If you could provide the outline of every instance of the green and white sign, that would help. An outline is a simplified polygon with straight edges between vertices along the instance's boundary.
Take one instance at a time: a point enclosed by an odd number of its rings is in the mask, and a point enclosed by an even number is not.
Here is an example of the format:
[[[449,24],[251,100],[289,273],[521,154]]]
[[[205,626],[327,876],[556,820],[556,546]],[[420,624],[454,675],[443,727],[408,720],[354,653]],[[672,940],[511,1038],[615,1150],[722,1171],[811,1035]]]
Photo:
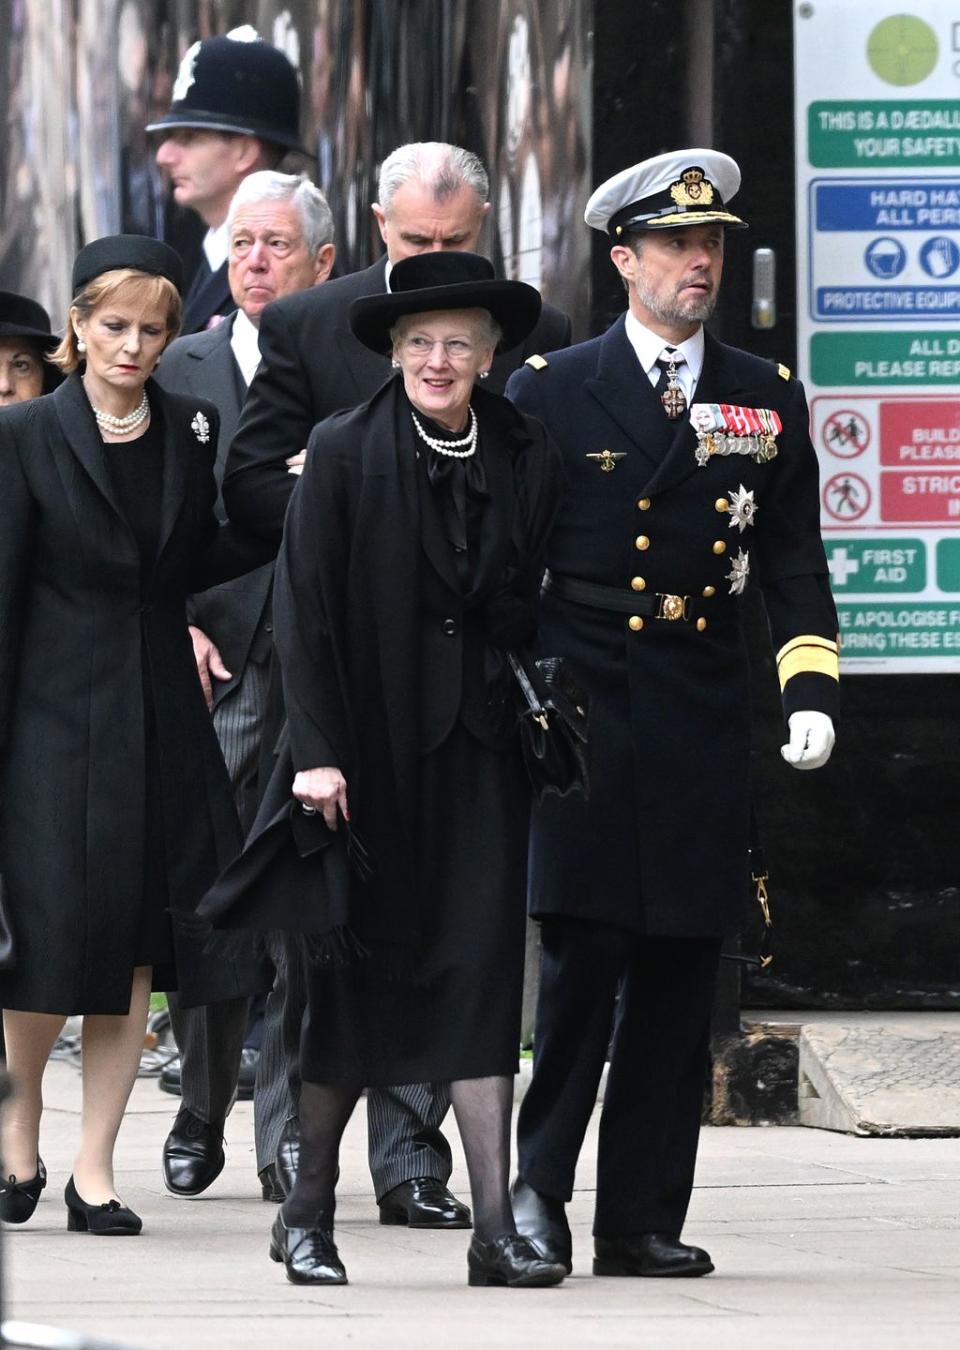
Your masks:
[[[799,373],[807,385],[814,442],[820,457],[823,534],[841,626],[841,663],[845,673],[960,670],[960,10],[953,0],[849,0],[803,0],[794,6],[796,89]]]

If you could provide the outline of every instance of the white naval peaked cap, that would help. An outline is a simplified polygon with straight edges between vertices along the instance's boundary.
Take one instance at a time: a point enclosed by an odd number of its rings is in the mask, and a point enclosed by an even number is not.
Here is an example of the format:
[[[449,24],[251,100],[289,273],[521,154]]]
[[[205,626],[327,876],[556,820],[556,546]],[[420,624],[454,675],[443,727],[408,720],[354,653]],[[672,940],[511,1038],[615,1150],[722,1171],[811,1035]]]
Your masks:
[[[647,159],[618,173],[599,186],[589,198],[584,213],[586,225],[607,232],[614,240],[631,231],[684,226],[715,222],[735,228],[746,228],[746,222],[726,209],[726,205],[739,189],[741,178],[739,166],[730,156],[708,148],[691,148],[666,153]]]

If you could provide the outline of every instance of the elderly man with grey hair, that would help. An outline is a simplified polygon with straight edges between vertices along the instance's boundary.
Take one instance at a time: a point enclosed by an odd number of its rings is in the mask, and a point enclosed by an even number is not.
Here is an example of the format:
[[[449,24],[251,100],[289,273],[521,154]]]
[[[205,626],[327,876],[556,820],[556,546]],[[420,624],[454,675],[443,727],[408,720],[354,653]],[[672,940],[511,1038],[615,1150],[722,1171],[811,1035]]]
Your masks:
[[[302,177],[265,169],[246,176],[232,199],[227,217],[229,285],[237,310],[216,328],[177,339],[165,353],[157,371],[158,382],[169,390],[212,399],[221,414],[215,471],[219,482],[247,388],[260,362],[259,333],[262,313],[270,302],[325,282],[334,263],[333,218],[323,193]],[[198,669],[231,779],[242,824],[248,828],[256,806],[257,763],[264,722],[271,647],[270,603],[273,563],[234,582],[205,592],[190,602],[191,633]],[[182,1095],[182,1106],[164,1146],[163,1171],[167,1189],[178,1195],[195,1195],[206,1189],[223,1168],[223,1126],[239,1082],[241,1096],[251,1096],[259,1051],[244,1044],[248,1023],[248,999],[182,1010],[173,993],[169,997],[174,1032],[182,1056],[162,1072],[161,1087]]]
[[[477,251],[490,204],[488,175],[479,157],[462,147],[436,142],[402,145],[383,160],[373,212],[387,252],[364,271],[336,279],[314,292],[289,297],[266,310],[261,328],[262,365],[251,386],[229,456],[223,495],[230,517],[279,542],[293,481],[287,461],[305,444],[313,425],[340,409],[356,406],[373,395],[391,373],[389,360],[364,347],[349,329],[348,314],[354,299],[388,291],[391,267],[402,259],[431,250]],[[450,1103],[446,1084],[420,1084],[372,1090],[368,1095],[371,1170],[382,1222],[421,1227],[461,1228],[469,1223],[469,1211],[445,1189],[451,1170],[450,1149],[439,1127]],[[487,387],[500,394],[510,374],[532,354],[564,348],[570,342],[570,318],[545,304],[538,325],[522,344],[494,358]],[[302,1012],[290,989],[284,1019],[292,1038]]]

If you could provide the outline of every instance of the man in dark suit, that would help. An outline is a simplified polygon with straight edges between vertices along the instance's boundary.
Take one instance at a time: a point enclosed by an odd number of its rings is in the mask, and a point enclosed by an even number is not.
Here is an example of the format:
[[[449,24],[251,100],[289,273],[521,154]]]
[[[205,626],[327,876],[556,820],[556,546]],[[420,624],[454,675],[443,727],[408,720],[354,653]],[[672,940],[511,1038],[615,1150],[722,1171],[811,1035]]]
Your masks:
[[[333,218],[323,194],[304,179],[267,170],[247,175],[234,196],[226,222],[230,245],[228,277],[236,312],[214,329],[178,339],[166,350],[156,379],[172,392],[201,394],[215,403],[221,414],[215,474],[221,482],[227,453],[248,386],[259,363],[258,331],[262,312],[269,302],[325,281],[334,263]],[[241,824],[248,829],[255,811],[257,767],[272,646],[270,604],[273,563],[193,598],[190,606],[191,634],[201,679],[233,786]],[[184,1102],[164,1147],[163,1162],[165,1185],[175,1194],[195,1195],[206,1189],[223,1168],[223,1125],[238,1085],[238,1070],[255,1071],[257,1054],[244,1048],[248,1003],[247,998],[184,1010],[173,994],[167,995],[181,1060],[168,1068]]]
[[[227,213],[234,194],[247,174],[277,167],[288,151],[304,152],[299,135],[300,94],[297,72],[284,54],[259,38],[255,30],[247,24],[224,35],[193,43],[180,64],[169,112],[145,130],[162,134],[155,161],[169,177],[175,202],[196,212],[207,226],[198,267],[185,294],[182,334],[190,334],[213,326],[235,308],[228,279]]]
[[[700,149],[662,155],[626,170],[597,189],[586,208],[587,223],[608,233],[629,309],[604,335],[547,358],[535,357],[508,382],[508,397],[544,422],[565,455],[567,490],[548,550],[540,633],[543,652],[568,658],[591,690],[591,796],[548,799],[533,816],[529,910],[542,921],[543,965],[536,1024],[534,1073],[518,1123],[519,1177],[512,1196],[519,1229],[550,1259],[573,1262],[565,1207],[613,1030],[610,1066],[601,1118],[594,1231],[596,1275],[697,1277],[714,1269],[707,1252],[680,1242],[694,1174],[714,986],[722,939],[738,931],[750,893],[749,696],[737,598],[758,574],[777,658],[788,737],[782,756],[800,770],[825,764],[833,745],[838,669],[837,623],[819,530],[818,474],[803,389],[787,370],[717,342],[702,330],[716,303],[726,231],[744,224],[728,209],[741,175],[728,156]]]
[[[294,296],[270,307],[263,316],[260,346],[264,361],[250,389],[228,461],[223,490],[229,515],[256,531],[279,540],[292,485],[286,460],[305,446],[313,425],[339,409],[351,407],[369,398],[390,374],[389,360],[365,348],[350,332],[347,313],[356,297],[381,293],[389,287],[389,269],[402,258],[433,249],[476,250],[489,208],[487,174],[478,157],[461,148],[437,142],[400,146],[383,161],[374,213],[386,248],[385,256],[366,270],[334,280],[310,296]],[[446,1085],[422,1084],[368,1093],[371,1166],[382,1222],[425,1227],[457,1227],[469,1222],[467,1210],[445,1189],[451,1168],[450,1149],[439,1128],[450,1102]],[[495,358],[487,387],[501,393],[507,378],[532,351],[560,349],[570,341],[569,317],[546,304],[538,326],[523,344]],[[284,1018],[290,1034],[296,1035],[303,1009],[288,1001]]]

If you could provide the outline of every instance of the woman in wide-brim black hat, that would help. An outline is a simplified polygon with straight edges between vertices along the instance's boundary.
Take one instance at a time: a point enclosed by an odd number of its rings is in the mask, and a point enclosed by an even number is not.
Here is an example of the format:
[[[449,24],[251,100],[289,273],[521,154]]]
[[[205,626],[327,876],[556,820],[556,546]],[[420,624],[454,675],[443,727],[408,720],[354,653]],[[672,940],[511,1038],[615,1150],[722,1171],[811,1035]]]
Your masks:
[[[14,1097],[4,1114],[0,1219],[19,1224],[31,1218],[48,1179],[39,1152],[43,1071],[67,1015],[83,1015],[83,1107],[79,1146],[64,1194],[69,1229],[103,1235],[137,1234],[142,1222],[115,1194],[113,1146],[140,1061],[150,989],[179,989],[186,1003],[239,995],[233,963],[206,956],[193,935],[193,908],[240,843],[230,784],[196,673],[184,607],[189,593],[265,561],[264,551],[227,538],[214,513],[218,416],[213,405],[165,392],[150,378],[159,356],[178,330],[182,265],[174,251],[154,239],[120,234],[91,242],[75,259],[69,323],[52,357],[68,377],[52,395],[0,410],[0,634],[4,637],[0,665],[0,996]]]
[[[36,301],[17,293],[0,290],[0,408],[29,400],[51,391],[61,381],[60,371],[44,358],[57,347],[60,338],[52,334],[48,312]]]
[[[474,1228],[467,1264],[471,1284],[554,1285],[566,1271],[545,1261],[515,1229],[508,1193],[511,1106],[518,1063],[524,950],[526,857],[530,788],[523,770],[506,648],[533,638],[546,539],[559,501],[561,466],[540,425],[480,386],[498,346],[514,347],[536,324],[541,297],[525,284],[495,280],[490,262],[467,252],[436,252],[404,259],[390,270],[390,293],[356,300],[350,312],[352,332],[373,351],[392,352],[396,374],[367,403],[322,422],[311,434],[303,476],[290,506],[276,577],[275,624],[288,713],[293,797],[337,833],[335,851],[361,838],[374,868],[369,880],[344,867],[338,915],[329,909],[335,869],[326,869],[325,913],[315,916],[314,951],[330,956],[332,930],[357,959],[309,966],[309,1009],[301,1054],[300,1161],[297,1182],[273,1225],[271,1253],[296,1283],[343,1283],[347,1278],[332,1237],[339,1140],[363,1087],[449,1080],[470,1174]]]

